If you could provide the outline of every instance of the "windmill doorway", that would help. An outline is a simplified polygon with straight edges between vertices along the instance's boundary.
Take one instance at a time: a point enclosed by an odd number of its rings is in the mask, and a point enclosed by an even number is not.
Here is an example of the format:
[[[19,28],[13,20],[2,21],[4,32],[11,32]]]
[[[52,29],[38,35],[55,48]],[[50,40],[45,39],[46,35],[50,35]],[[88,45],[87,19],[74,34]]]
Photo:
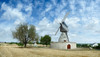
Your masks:
[[[71,45],[69,43],[67,46],[67,49],[71,49]]]

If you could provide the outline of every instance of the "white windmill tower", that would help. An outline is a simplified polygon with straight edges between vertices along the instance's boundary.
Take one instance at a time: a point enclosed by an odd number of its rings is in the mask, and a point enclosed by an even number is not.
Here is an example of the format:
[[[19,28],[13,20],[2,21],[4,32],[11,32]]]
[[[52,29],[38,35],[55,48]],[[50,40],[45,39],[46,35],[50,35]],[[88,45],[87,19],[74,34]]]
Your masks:
[[[68,33],[67,35],[68,31],[68,27],[65,23],[64,20],[65,22],[67,15],[68,17],[69,11],[64,17],[61,22],[60,25],[60,26],[55,34],[56,35],[60,28],[61,35],[58,41],[61,42],[69,42]]]
[[[50,43],[51,48],[60,49],[75,49],[76,47],[76,42],[69,42],[68,33],[67,35],[68,31],[68,27],[65,23],[64,20],[65,22],[67,15],[68,17],[69,11],[64,17],[61,22],[60,25],[60,26],[55,34],[55,36],[60,29],[61,34],[59,39],[58,42],[51,42],[51,45]]]

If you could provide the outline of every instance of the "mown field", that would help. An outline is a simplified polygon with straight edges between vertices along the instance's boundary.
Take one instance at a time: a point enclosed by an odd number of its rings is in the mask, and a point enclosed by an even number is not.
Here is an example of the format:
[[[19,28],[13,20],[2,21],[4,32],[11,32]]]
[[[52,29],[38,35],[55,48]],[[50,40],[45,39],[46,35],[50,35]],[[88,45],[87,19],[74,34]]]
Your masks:
[[[26,48],[22,48],[18,46],[15,44],[2,44],[4,45],[0,45],[0,57],[100,57],[100,51],[98,50],[91,50],[82,48],[82,49],[68,50],[59,50],[48,48],[38,48],[34,47]]]

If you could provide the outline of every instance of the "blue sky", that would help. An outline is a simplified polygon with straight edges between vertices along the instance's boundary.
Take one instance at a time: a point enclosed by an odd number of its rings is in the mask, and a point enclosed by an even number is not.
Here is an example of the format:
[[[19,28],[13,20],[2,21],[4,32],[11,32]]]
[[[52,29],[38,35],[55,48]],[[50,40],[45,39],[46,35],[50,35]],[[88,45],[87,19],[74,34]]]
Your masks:
[[[9,42],[14,41],[18,41],[15,39],[13,39],[11,31],[14,31],[16,26],[21,23],[27,22],[26,23],[35,25],[36,26],[36,30],[39,35],[42,36],[46,35],[47,34],[51,36],[52,37],[52,41],[58,41],[58,39],[61,33],[60,34],[60,30],[56,36],[55,37],[55,33],[59,26],[59,22],[63,19],[64,15],[68,12],[70,12],[65,21],[66,24],[68,25],[69,31],[68,33],[69,39],[71,42],[84,43],[91,43],[98,42],[96,43],[100,42],[100,1],[98,0],[0,0],[0,41],[5,41]]]

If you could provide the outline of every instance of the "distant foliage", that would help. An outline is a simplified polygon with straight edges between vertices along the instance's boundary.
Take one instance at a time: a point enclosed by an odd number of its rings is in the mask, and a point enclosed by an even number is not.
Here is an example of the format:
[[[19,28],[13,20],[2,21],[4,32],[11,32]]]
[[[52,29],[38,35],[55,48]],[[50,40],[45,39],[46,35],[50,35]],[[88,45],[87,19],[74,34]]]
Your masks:
[[[84,48],[88,48],[92,46],[89,44],[77,44],[77,47],[82,48],[83,47]],[[100,44],[99,42],[98,46],[92,47],[94,49],[100,49]]]
[[[81,47],[88,48],[90,46],[87,44],[77,44],[77,47]]]
[[[45,46],[50,45],[51,39],[52,38],[48,35],[43,36],[45,37],[41,37],[41,41],[40,39],[41,44],[45,45],[47,45]]]
[[[11,42],[8,44],[15,44],[19,46],[24,46],[24,44],[23,43]]]
[[[11,42],[8,44],[18,44],[15,42]]]

